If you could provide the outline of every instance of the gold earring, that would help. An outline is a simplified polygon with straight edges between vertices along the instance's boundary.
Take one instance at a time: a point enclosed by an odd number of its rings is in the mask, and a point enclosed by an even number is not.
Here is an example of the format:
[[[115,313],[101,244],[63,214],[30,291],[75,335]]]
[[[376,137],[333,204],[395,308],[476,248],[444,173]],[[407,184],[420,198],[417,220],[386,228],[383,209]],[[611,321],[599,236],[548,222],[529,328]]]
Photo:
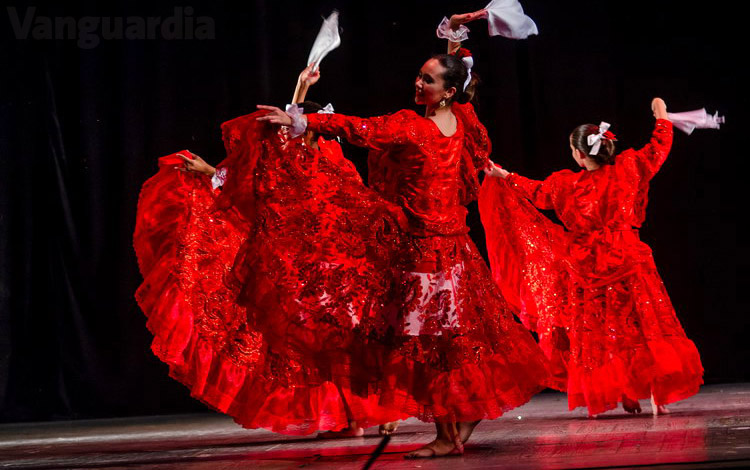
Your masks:
[[[446,105],[446,99],[444,98],[439,102],[439,106],[441,107],[445,107]]]

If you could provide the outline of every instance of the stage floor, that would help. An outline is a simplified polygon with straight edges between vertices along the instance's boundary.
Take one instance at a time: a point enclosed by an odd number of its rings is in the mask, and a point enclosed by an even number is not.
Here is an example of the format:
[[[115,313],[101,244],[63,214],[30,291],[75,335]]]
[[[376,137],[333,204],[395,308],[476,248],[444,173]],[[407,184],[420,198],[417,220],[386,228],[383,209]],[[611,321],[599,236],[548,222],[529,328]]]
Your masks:
[[[404,460],[403,454],[431,440],[433,426],[412,420],[403,423],[372,469],[468,469],[659,468],[750,468],[750,384],[706,385],[697,396],[671,406],[672,415],[653,417],[648,402],[642,400],[643,414],[629,416],[621,410],[612,411],[595,419],[588,419],[582,408],[568,413],[565,395],[546,392],[538,395],[528,404],[510,412],[498,420],[481,422],[462,456],[425,460]],[[279,469],[361,469],[380,440],[376,429],[369,429],[363,438],[331,440],[282,436],[264,431],[243,429],[223,415],[207,414],[45,423],[0,425],[0,469],[73,469],[94,468],[102,470],[127,469],[180,470]]]

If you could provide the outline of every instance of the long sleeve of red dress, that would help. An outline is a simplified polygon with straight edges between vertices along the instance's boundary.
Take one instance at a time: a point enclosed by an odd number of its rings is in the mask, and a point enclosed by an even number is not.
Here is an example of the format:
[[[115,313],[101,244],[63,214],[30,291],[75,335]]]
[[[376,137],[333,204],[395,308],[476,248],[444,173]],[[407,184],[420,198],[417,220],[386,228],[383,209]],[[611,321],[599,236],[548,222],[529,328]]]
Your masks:
[[[363,118],[338,114],[307,114],[308,129],[322,133],[338,135],[355,145],[376,150],[383,150],[395,146],[406,145],[414,143],[419,144],[430,134],[430,127],[437,127],[409,110],[402,110],[393,114],[368,118]],[[463,144],[472,161],[473,165],[477,171],[485,168],[488,164],[491,145],[485,128],[479,121],[471,104],[453,104],[452,109],[457,118],[463,125],[465,132]]]
[[[442,135],[436,123],[409,110],[403,110],[390,115],[368,118],[362,118],[337,114],[307,114],[308,130],[343,137],[352,144],[368,148],[369,185],[390,201],[403,207],[410,221],[412,233],[423,236],[467,233],[465,205],[476,198],[479,186],[477,172],[487,166],[491,146],[486,130],[479,121],[470,104],[453,104],[452,108],[457,120],[457,131],[451,136]]]
[[[659,170],[665,161],[671,149],[673,137],[673,128],[672,124],[669,120],[661,119],[657,119],[650,141],[642,148],[636,151],[625,152],[618,156],[618,161],[615,163],[626,167],[626,171],[631,171],[643,181],[646,182],[650,181]]]
[[[541,209],[553,209],[562,204],[565,194],[563,189],[567,178],[574,173],[569,170],[562,170],[564,171],[554,173],[544,180],[540,181],[524,177],[515,173],[510,173],[506,179],[507,183],[536,206]]]
[[[409,132],[410,128],[409,123],[414,122],[414,118],[418,116],[413,111],[403,110],[393,114],[368,118],[363,118],[338,114],[322,113],[310,114],[306,116],[308,121],[308,129],[319,133],[336,135],[344,138],[351,143],[358,146],[373,149],[382,149],[396,145],[404,145],[414,140],[419,134],[414,132]]]

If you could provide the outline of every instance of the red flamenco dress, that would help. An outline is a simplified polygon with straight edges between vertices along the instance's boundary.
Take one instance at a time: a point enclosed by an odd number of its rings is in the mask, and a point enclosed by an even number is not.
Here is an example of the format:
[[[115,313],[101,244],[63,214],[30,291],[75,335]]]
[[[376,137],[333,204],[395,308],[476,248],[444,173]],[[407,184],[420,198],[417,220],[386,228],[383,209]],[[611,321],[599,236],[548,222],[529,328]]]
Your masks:
[[[345,428],[353,413],[366,427],[406,417],[403,413],[378,406],[377,376],[362,351],[382,355],[376,344],[368,345],[368,336],[375,336],[383,305],[391,301],[394,277],[391,266],[406,222],[401,211],[365,186],[353,166],[344,159],[338,144],[320,139],[318,150],[256,121],[259,112],[229,121],[222,126],[227,158],[216,168],[227,177],[222,189],[213,189],[207,176],[179,172],[174,168],[183,162],[175,154],[160,159],[160,171],[143,185],[138,207],[134,244],[144,281],[135,295],[148,320],[147,326],[154,336],[152,351],[169,366],[171,376],[188,386],[192,396],[250,428],[265,428],[290,435]]]
[[[697,393],[702,382],[703,369],[696,346],[685,335],[654,263],[650,248],[639,239],[638,229],[644,221],[649,183],[666,159],[672,143],[672,123],[658,119],[650,142],[640,150],[628,150],[618,155],[613,165],[604,165],[593,171],[559,171],[542,181],[536,181],[511,173],[506,180],[507,184],[541,209],[553,209],[567,229],[564,245],[555,246],[549,242],[549,257],[540,252],[538,256],[565,268],[568,288],[560,291],[563,284],[545,284],[549,292],[556,292],[560,308],[557,323],[568,325],[569,346],[567,390],[570,410],[585,405],[592,416],[616,407],[623,394],[632,399],[643,399],[653,396],[656,405],[666,405]],[[489,200],[500,195],[507,196],[500,184],[482,195]],[[487,230],[506,230],[495,225]]]
[[[388,347],[382,364],[379,405],[425,421],[450,422],[497,418],[506,411],[523,404],[549,382],[548,372],[544,356],[529,332],[515,320],[478,251],[468,235],[465,204],[476,198],[478,187],[477,172],[487,165],[490,146],[486,131],[477,118],[471,105],[452,104],[452,109],[457,118],[457,131],[451,136],[444,136],[433,121],[406,110],[385,116],[365,119],[334,114],[307,115],[309,130],[343,137],[353,144],[369,148],[369,185],[386,200],[402,208],[407,220],[407,227],[398,258],[394,259],[396,286],[391,304],[386,306],[384,317],[388,333],[381,341]]]

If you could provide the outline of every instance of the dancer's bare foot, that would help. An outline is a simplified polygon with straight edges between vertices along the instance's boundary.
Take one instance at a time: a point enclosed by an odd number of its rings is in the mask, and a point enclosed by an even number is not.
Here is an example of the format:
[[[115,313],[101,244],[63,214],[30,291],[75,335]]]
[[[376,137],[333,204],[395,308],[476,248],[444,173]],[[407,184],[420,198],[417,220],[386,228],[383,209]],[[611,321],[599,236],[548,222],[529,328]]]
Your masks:
[[[458,432],[461,442],[465,444],[468,441],[474,430],[481,420],[470,422],[462,422],[458,423]]]
[[[336,439],[345,438],[362,437],[364,434],[364,428],[357,426],[357,422],[351,421],[349,427],[343,429],[339,431],[328,431],[319,433],[317,437],[321,439]]]
[[[399,422],[397,421],[392,421],[394,422],[390,422],[383,424],[382,423],[379,427],[379,434],[382,435],[390,435],[394,433],[398,428],[399,426]]]
[[[641,413],[642,411],[640,404],[637,400],[631,399],[624,394],[622,397],[622,403],[623,409],[627,412],[632,414]]]
[[[404,458],[409,459],[430,458],[441,457],[451,455],[458,455],[459,453],[456,448],[455,443],[449,440],[437,439],[420,448],[405,455]]]
[[[651,398],[652,412],[654,416],[670,414],[672,412],[664,405],[657,405],[655,402],[654,396],[652,394]]]

